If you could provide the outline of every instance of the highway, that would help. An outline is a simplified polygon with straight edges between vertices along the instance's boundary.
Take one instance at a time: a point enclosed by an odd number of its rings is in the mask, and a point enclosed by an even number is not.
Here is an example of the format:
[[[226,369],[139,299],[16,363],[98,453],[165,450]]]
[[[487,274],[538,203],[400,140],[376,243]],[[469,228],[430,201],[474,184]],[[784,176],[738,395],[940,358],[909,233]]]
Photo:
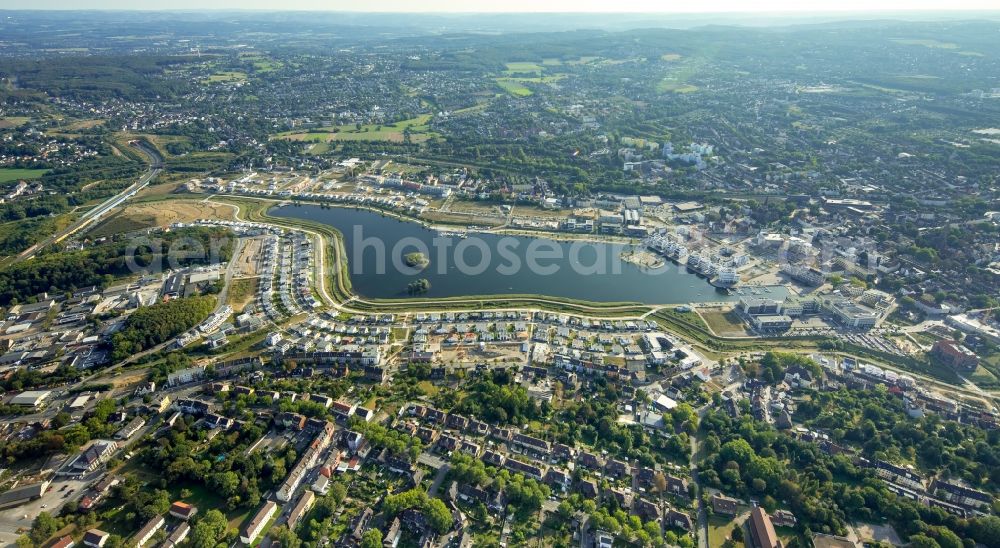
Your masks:
[[[118,194],[97,205],[68,227],[61,231],[30,247],[15,258],[14,262],[33,258],[41,250],[54,243],[58,243],[78,232],[90,226],[102,218],[109,212],[126,201],[148,185],[162,171],[163,159],[159,152],[139,141],[133,141],[129,144],[144,154],[150,159],[150,169],[136,182]]]

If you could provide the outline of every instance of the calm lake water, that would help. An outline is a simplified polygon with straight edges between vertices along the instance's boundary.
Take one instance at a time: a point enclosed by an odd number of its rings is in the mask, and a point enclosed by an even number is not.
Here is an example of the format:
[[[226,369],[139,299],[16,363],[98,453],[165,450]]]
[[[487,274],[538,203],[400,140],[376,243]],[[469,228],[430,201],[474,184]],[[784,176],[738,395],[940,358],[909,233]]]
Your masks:
[[[455,235],[444,235],[416,223],[385,216],[366,210],[308,205],[287,205],[269,210],[272,216],[322,222],[343,233],[353,291],[366,298],[399,298],[408,296],[407,284],[425,277],[432,287],[423,297],[447,297],[515,294],[535,294],[603,302],[632,301],[654,304],[670,304],[737,300],[738,296],[721,293],[707,281],[670,262],[658,268],[646,269],[619,259],[627,245],[592,242],[563,242],[542,238],[470,233],[465,239]],[[421,252],[430,262],[421,270],[408,268],[403,257],[414,252]],[[779,298],[788,294],[783,287],[759,290],[761,296]]]

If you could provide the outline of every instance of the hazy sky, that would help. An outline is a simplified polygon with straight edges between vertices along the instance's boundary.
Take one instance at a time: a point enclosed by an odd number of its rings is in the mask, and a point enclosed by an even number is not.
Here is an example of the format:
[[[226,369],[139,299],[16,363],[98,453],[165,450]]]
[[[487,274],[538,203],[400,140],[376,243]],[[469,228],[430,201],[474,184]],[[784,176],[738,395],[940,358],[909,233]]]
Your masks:
[[[0,0],[0,9],[223,9],[306,10],[357,11],[431,12],[677,12],[692,13],[715,12],[796,12],[849,11],[968,10],[997,10],[1000,6],[997,0],[716,0],[705,2],[686,0],[279,0]]]

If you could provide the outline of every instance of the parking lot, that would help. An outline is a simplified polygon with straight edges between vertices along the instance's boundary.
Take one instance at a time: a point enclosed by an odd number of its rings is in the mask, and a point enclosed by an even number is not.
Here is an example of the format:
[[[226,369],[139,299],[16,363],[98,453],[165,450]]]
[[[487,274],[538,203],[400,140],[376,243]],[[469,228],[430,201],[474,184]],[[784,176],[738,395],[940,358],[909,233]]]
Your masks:
[[[34,519],[43,511],[56,515],[61,507],[68,501],[78,499],[89,485],[99,479],[103,472],[97,471],[81,479],[59,477],[53,480],[45,494],[38,499],[16,507],[0,510],[0,541],[7,545],[12,544],[22,529],[29,529]]]

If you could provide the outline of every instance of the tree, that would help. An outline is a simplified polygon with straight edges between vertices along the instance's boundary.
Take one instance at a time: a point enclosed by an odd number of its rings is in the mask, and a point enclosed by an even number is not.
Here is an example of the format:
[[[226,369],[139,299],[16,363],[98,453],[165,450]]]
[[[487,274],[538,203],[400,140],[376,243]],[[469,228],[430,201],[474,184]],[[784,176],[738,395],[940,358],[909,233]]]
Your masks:
[[[970,520],[970,533],[972,537],[976,541],[992,548],[1000,547],[1000,517],[994,516],[986,516],[986,517]]]
[[[361,548],[382,548],[383,536],[380,530],[376,529],[370,529],[363,534],[360,544]]]
[[[298,548],[302,542],[296,534],[285,525],[281,525],[271,529],[268,533],[268,536],[274,541],[280,544],[281,547]]]
[[[571,503],[567,500],[562,500],[558,506],[557,511],[561,518],[568,520],[572,515],[573,511],[573,507]]]
[[[191,537],[194,548],[213,548],[225,537],[228,523],[223,513],[215,508],[205,513],[197,522],[192,530]]]
[[[141,308],[129,316],[123,329],[112,336],[112,360],[118,361],[168,340],[200,323],[209,316],[216,304],[215,296],[201,296],[176,299]]]
[[[37,544],[41,544],[55,533],[60,527],[58,521],[47,512],[42,511],[35,519],[33,523],[30,535],[32,540]]]
[[[341,504],[345,497],[346,497],[347,491],[346,487],[342,483],[338,482],[334,482],[330,487],[329,496],[337,505]]]
[[[720,459],[722,462],[733,461],[742,467],[750,463],[755,456],[754,450],[746,440],[742,439],[736,439],[723,444],[720,450]]]
[[[449,531],[452,525],[452,518],[451,513],[442,500],[434,498],[429,500],[425,507],[424,512],[430,526],[439,534],[443,534]]]
[[[937,527],[933,529],[933,534],[936,540],[941,547],[942,548],[963,548],[964,545],[960,537],[949,529],[944,527]]]
[[[675,430],[679,430],[683,427],[687,432],[692,433],[697,429],[698,423],[698,415],[691,405],[687,403],[680,403],[666,414],[665,419],[671,422]]]
[[[912,548],[941,548],[939,543],[933,539],[923,534],[917,534],[919,535],[914,535],[909,538],[909,546]]]
[[[69,414],[65,412],[57,413],[52,422],[53,426],[58,429],[63,427],[70,423],[71,418]]]
[[[667,481],[665,475],[661,472],[656,472],[653,479],[654,486],[657,493],[661,493],[665,491],[667,487]]]

